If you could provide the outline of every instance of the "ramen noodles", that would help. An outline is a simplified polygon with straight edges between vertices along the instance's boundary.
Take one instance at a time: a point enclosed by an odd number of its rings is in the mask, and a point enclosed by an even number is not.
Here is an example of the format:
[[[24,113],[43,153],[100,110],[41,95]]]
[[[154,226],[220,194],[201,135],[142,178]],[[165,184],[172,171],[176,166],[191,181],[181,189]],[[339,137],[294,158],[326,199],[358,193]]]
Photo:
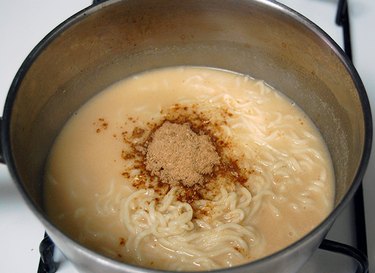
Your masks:
[[[334,176],[329,154],[320,134],[306,115],[289,99],[263,82],[234,72],[202,67],[171,67],[140,73],[115,84],[94,97],[76,112],[67,123],[56,140],[46,165],[44,194],[47,213],[54,223],[72,238],[90,249],[117,260],[140,266],[165,270],[209,270],[239,265],[268,255],[284,248],[302,237],[323,221],[333,208],[334,192]]]

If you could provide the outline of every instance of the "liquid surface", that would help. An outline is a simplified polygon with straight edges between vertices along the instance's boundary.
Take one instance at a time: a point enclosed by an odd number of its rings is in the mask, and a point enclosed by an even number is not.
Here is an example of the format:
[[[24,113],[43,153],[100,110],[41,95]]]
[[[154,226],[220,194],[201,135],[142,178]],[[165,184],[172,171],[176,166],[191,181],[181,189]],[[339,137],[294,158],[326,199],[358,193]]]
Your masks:
[[[44,201],[47,212],[52,221],[71,237],[82,244],[100,253],[118,260],[146,267],[173,270],[204,270],[235,266],[266,256],[291,244],[316,227],[332,211],[334,196],[334,176],[329,154],[318,131],[302,111],[291,101],[264,83],[246,76],[230,72],[200,67],[175,67],[151,71],[128,78],[103,91],[88,102],[71,117],[54,144],[46,166]],[[166,122],[186,125],[199,136],[210,139],[220,158],[209,175],[205,175],[196,185],[189,186],[179,183],[162,183],[159,177],[150,173],[145,166],[147,151],[153,132]]]

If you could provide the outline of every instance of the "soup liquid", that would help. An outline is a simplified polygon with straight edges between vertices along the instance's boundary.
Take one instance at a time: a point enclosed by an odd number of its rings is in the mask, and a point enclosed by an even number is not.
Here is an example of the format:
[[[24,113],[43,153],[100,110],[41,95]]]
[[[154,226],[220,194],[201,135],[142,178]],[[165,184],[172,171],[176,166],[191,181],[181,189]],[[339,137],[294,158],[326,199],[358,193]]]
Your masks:
[[[67,123],[56,140],[46,166],[44,197],[45,207],[51,220],[69,236],[89,248],[114,259],[146,267],[174,270],[203,270],[234,266],[261,258],[284,248],[304,236],[320,223],[332,211],[334,196],[334,176],[329,154],[321,136],[307,116],[290,100],[261,81],[233,72],[201,67],[171,67],[138,74],[113,85],[94,97],[78,110]],[[126,221],[132,221],[124,216],[124,204],[130,195],[140,190],[149,190],[145,183],[140,188],[136,182],[150,175],[140,166],[142,151],[151,132],[166,120],[188,123],[211,135],[223,157],[236,163],[236,171],[247,176],[247,181],[241,184],[234,182],[227,188],[229,201],[231,189],[237,196],[233,211],[242,215],[235,225],[246,227],[252,235],[243,235],[240,240],[220,242],[221,246],[233,249],[227,253],[214,252],[221,247],[217,245],[207,257],[199,257],[193,253],[206,253],[200,247],[200,242],[191,241],[191,252],[178,251],[178,246],[172,246],[173,236],[163,238],[150,234],[140,239],[140,243],[134,243],[140,236],[127,228]],[[226,213],[222,216],[200,215],[195,211],[191,221],[193,228],[178,234],[179,238],[186,238],[204,230],[219,232],[219,226],[225,224],[229,230],[234,222]],[[219,182],[204,193],[211,205],[222,189]],[[250,204],[242,209],[239,188],[251,194]],[[152,228],[141,226],[139,230],[146,231]]]

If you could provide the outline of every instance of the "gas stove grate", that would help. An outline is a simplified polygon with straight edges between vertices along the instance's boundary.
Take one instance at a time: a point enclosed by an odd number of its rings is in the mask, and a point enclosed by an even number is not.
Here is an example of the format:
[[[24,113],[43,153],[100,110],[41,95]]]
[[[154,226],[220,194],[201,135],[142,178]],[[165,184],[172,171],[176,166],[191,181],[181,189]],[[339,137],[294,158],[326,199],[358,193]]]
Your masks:
[[[350,257],[357,261],[358,265],[357,269],[355,273],[369,273],[367,253],[367,243],[365,219],[364,204],[362,183],[361,183],[354,197],[355,217],[355,233],[357,244],[357,246],[355,247],[326,239],[324,239],[319,247],[320,249],[345,255]],[[38,273],[54,273],[58,270],[58,265],[53,258],[55,245],[45,232],[44,238],[40,244],[39,249],[40,255],[41,255],[38,269]],[[344,45],[344,50],[349,59],[352,60],[352,54],[350,30],[349,9],[347,0],[339,0],[336,17],[336,24],[342,27],[343,31]],[[106,1],[107,0],[94,0],[92,5],[96,5]]]
[[[361,183],[354,197],[355,220],[357,248],[361,251],[367,256],[367,243],[365,213],[363,191],[363,187]],[[336,23],[341,26],[342,26],[343,30],[344,48],[346,54],[351,61],[353,61],[352,53],[351,40],[350,28],[349,11],[347,0],[339,0],[336,18]]]

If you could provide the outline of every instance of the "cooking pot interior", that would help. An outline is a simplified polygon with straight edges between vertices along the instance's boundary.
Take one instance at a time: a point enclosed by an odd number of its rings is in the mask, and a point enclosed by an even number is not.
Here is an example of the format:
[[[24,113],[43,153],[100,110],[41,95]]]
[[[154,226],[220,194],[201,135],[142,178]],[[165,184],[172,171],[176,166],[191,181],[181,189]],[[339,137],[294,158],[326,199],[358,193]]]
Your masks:
[[[158,1],[141,0],[137,1],[116,1],[95,7],[72,17],[41,42],[30,56],[12,87],[14,100],[10,116],[10,142],[13,160],[20,180],[28,196],[42,214],[42,186],[44,165],[52,144],[65,122],[83,103],[109,85],[134,73],[160,67],[182,65],[194,65],[216,67],[240,72],[265,81],[291,98],[308,114],[323,135],[332,156],[336,178],[336,206],[341,201],[351,187],[362,157],[365,135],[364,114],[356,88],[360,87],[341,57],[337,57],[337,49],[329,44],[329,40],[325,35],[318,33],[316,27],[307,23],[288,10],[273,7],[272,2],[265,5],[255,1],[172,1],[166,0]]]

